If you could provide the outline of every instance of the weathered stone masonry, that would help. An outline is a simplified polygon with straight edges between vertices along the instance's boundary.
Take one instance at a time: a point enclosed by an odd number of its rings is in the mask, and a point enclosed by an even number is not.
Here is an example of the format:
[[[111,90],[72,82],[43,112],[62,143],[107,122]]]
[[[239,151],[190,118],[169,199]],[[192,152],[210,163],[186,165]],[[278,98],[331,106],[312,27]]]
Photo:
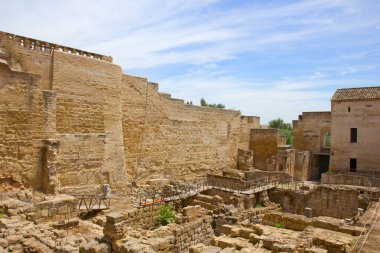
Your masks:
[[[237,148],[249,149],[249,129],[259,127],[259,117],[242,117],[239,111],[185,105],[183,100],[174,99],[169,95],[158,92],[158,85],[141,78],[123,74],[120,67],[112,63],[112,58],[59,45],[5,33],[0,33],[0,125],[0,176],[10,177],[35,188],[40,188],[49,193],[60,192],[97,192],[101,183],[109,183],[115,189],[122,191],[133,181],[143,183],[152,178],[167,177],[178,179],[195,177],[236,165]]]

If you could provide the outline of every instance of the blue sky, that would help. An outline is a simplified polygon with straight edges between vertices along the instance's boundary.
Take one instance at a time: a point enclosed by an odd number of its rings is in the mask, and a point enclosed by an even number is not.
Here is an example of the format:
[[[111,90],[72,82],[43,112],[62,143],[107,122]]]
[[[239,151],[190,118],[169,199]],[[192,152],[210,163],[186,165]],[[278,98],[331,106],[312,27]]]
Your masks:
[[[211,103],[223,103],[228,108],[240,110],[243,114],[260,116],[264,125],[271,119],[280,117],[289,122],[304,111],[322,111],[330,109],[330,98],[337,87],[380,86],[380,0],[363,0],[251,1],[202,0],[166,1],[149,0],[129,1],[108,0],[100,1],[75,1],[69,0],[37,1],[0,0],[0,30],[49,41],[113,56],[115,63],[121,65],[125,73],[145,77],[160,84],[160,91],[170,93],[175,97],[198,104],[201,96]]]

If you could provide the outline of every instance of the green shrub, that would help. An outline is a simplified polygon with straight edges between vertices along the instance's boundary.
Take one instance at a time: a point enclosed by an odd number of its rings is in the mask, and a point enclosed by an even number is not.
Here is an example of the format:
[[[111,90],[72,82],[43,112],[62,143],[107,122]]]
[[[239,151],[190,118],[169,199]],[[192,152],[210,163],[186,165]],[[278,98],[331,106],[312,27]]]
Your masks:
[[[5,212],[3,208],[0,208],[0,218],[3,218],[5,216]]]
[[[159,208],[159,214],[156,218],[157,222],[163,226],[169,225],[168,224],[173,222],[175,217],[175,213],[172,209],[172,207],[168,205],[164,205]]]
[[[255,208],[262,208],[262,205],[259,203],[255,205]]]
[[[276,223],[275,226],[277,228],[284,228],[284,226],[282,222],[278,222],[280,223]]]

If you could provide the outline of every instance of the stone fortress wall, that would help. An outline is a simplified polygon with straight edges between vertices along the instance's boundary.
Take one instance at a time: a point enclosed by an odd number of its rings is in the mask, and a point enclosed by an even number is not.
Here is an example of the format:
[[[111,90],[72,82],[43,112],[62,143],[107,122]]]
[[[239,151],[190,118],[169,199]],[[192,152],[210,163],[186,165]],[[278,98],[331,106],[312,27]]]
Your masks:
[[[110,57],[6,33],[0,33],[0,136],[0,176],[13,178],[37,189],[41,188],[46,192],[95,192],[102,183],[109,183],[114,189],[123,190],[133,181],[143,183],[152,178],[167,177],[171,174],[173,179],[186,179],[221,170],[235,165],[238,148],[249,149],[249,130],[260,126],[260,118],[242,116],[239,111],[203,107],[184,104],[184,100],[174,99],[169,95],[158,92],[158,84],[149,82],[145,79],[123,74],[120,66],[113,64]]]
[[[254,127],[259,127],[259,117],[241,117],[240,112],[232,110],[227,110],[196,106],[184,104],[184,100],[174,99],[169,95],[158,92],[158,85],[147,81],[146,79],[124,75],[123,80],[122,93],[123,101],[123,132],[127,169],[127,174],[136,177],[130,179],[138,181],[142,178],[152,178],[163,177],[175,179],[188,178],[204,174],[204,172],[216,172],[234,166],[236,162],[237,148],[243,148],[248,149],[249,136],[247,129]]]

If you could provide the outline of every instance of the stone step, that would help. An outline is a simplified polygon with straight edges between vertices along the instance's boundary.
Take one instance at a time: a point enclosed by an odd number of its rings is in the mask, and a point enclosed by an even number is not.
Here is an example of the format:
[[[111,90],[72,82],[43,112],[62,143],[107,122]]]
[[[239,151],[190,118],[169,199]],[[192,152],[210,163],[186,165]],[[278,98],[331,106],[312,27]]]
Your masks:
[[[29,238],[23,243],[24,249],[25,250],[28,252],[45,253],[53,253],[54,251],[45,245],[38,241],[34,238]]]
[[[221,236],[217,237],[214,237],[211,241],[211,245],[214,246],[224,249],[225,248],[233,248],[239,250],[246,248],[252,248],[254,245],[247,240],[246,239],[237,237],[238,238],[234,238],[227,236]]]
[[[197,200],[201,201],[215,205],[217,205],[223,202],[223,200],[220,196],[216,195],[217,196],[211,196],[202,194],[198,194],[196,197]]]
[[[218,213],[220,212],[220,208],[218,206],[205,202],[195,199],[194,202],[193,200],[194,205],[199,205],[204,208],[208,210],[215,212],[213,213]]]

